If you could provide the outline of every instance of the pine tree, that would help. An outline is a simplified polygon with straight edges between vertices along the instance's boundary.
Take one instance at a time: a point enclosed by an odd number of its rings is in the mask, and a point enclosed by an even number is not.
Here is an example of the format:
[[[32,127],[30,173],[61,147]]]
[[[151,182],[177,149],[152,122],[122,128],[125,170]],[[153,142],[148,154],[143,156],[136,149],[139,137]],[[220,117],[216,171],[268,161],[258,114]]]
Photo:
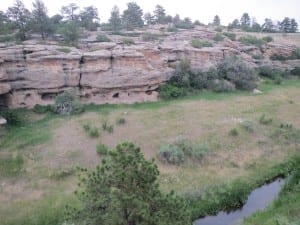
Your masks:
[[[298,25],[295,19],[293,19],[295,18],[291,19],[291,31],[292,33],[296,33],[298,29]]]
[[[217,15],[216,15],[213,20],[213,25],[216,26],[220,26],[221,22],[220,21],[220,17]]]
[[[275,32],[275,26],[272,20],[268,18],[266,18],[264,24],[262,26],[262,31],[265,32]]]
[[[285,33],[290,33],[292,29],[291,28],[291,19],[289,17],[285,17],[281,23],[280,24],[280,30]]]
[[[32,25],[33,30],[41,34],[42,39],[44,40],[46,36],[54,32],[54,29],[51,23],[50,19],[47,14],[47,9],[44,3],[40,0],[35,0],[37,1],[33,2],[32,21],[33,22]]]
[[[145,160],[141,151],[131,143],[123,143],[118,145],[114,151],[110,151],[108,158],[104,159],[95,171],[82,170],[83,174],[80,181],[80,189],[76,193],[82,203],[82,207],[78,209],[67,207],[66,219],[73,224],[106,225],[176,225],[191,224],[190,217],[185,204],[183,200],[172,193],[166,195],[161,192],[159,188],[158,179],[159,172],[154,162]]]
[[[98,9],[92,6],[88,6],[83,9],[78,16],[80,20],[80,25],[88,30],[93,31],[95,31],[99,25],[100,20],[98,14]]]
[[[26,31],[27,33],[29,29],[30,15],[31,17],[29,10],[26,8],[21,0],[16,0],[13,7],[9,7],[7,13],[7,14],[9,18],[15,25],[19,30],[19,36],[22,41],[26,40],[27,36],[26,35]]]
[[[160,5],[156,5],[154,12],[155,23],[156,22],[158,24],[165,24],[166,22],[166,16],[165,9]]]
[[[246,29],[250,27],[251,23],[250,17],[248,13],[244,13],[241,18],[240,20],[240,24],[242,28],[242,29]]]
[[[143,12],[141,8],[134,2],[130,2],[128,3],[127,4],[127,8],[128,9],[124,10],[122,17],[122,22],[124,26],[127,30],[132,30],[136,28],[140,28],[143,27],[144,23],[142,18],[143,14]]]
[[[115,33],[119,31],[122,27],[122,23],[120,15],[119,8],[116,6],[114,6],[111,11],[111,15],[109,21],[109,25],[110,23],[111,28]]]
[[[74,21],[78,20],[78,15],[76,14],[76,10],[77,11],[79,7],[74,3],[70,3],[69,5],[65,6],[64,5],[61,9],[61,12],[65,19],[69,21]]]
[[[144,14],[144,20],[147,25],[151,25],[155,24],[155,19],[153,15],[149,12],[148,12]]]

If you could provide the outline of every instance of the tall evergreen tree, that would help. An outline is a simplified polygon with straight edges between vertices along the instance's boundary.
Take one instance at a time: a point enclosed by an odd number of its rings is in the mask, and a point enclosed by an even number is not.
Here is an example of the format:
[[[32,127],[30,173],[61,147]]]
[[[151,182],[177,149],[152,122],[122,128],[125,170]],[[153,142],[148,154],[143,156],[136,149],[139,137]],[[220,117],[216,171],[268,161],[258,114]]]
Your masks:
[[[265,21],[263,25],[262,26],[262,31],[265,32],[275,32],[275,26],[272,20],[268,18],[265,18]]]
[[[66,6],[62,6],[61,11],[62,14],[65,19],[69,21],[74,21],[78,20],[78,14],[75,12],[80,8],[74,3],[70,3],[70,4]]]
[[[30,11],[26,8],[21,0],[16,0],[13,6],[8,8],[7,13],[8,16],[11,21],[13,21],[13,22],[18,29],[19,31],[19,36],[22,41],[26,40],[27,36],[26,33],[29,29],[30,15],[31,17]]]
[[[127,9],[123,11],[122,20],[122,22],[124,26],[127,30],[132,30],[136,28],[140,28],[143,27],[144,23],[142,18],[143,14],[143,12],[139,5],[136,5],[138,4],[134,2],[131,2],[127,3]]]
[[[47,35],[53,32],[53,27],[51,23],[50,19],[47,14],[47,9],[45,5],[42,1],[43,0],[35,0],[37,1],[33,2],[32,21],[32,26],[33,30],[39,33],[40,33],[41,36],[43,40],[44,40]]]
[[[297,32],[298,28],[298,25],[295,19],[293,19],[295,18],[291,19],[291,32],[293,33]]]
[[[238,19],[234,19],[233,22],[228,24],[228,28],[231,29],[239,29],[241,27],[240,24],[239,20]]]
[[[98,9],[92,6],[88,6],[83,9],[78,16],[80,20],[80,25],[88,30],[93,31],[95,31],[99,25],[99,21],[100,21],[98,14]]]
[[[213,20],[213,25],[216,26],[220,26],[221,25],[220,18],[218,15],[216,15]]]
[[[285,33],[290,33],[291,31],[291,19],[289,17],[285,17],[281,23],[280,24],[280,31],[284,32]]]
[[[153,161],[147,161],[140,150],[131,143],[122,143],[117,146],[115,150],[109,152],[109,156],[97,167],[96,171],[92,171],[82,170],[83,173],[81,177],[80,188],[76,193],[82,203],[81,209],[75,209],[69,206],[67,212],[66,217],[72,224],[107,225],[191,225],[190,217],[186,205],[183,200],[172,193],[166,195],[160,191],[158,180],[159,171]]]
[[[181,21],[181,19],[179,15],[177,14],[176,14],[173,19],[173,23],[175,26],[179,24]]]
[[[166,16],[165,9],[160,5],[156,5],[154,12],[155,22],[158,24],[165,24],[166,22]]]
[[[250,17],[248,13],[244,13],[241,18],[240,20],[240,24],[242,28],[242,29],[246,29],[250,27],[251,23]]]
[[[155,24],[155,19],[153,15],[149,12],[148,12],[144,14],[144,20],[147,25],[151,25]]]
[[[109,21],[109,23],[113,32],[118,32],[122,27],[122,23],[120,14],[119,9],[117,6],[114,6],[111,11],[111,15]]]

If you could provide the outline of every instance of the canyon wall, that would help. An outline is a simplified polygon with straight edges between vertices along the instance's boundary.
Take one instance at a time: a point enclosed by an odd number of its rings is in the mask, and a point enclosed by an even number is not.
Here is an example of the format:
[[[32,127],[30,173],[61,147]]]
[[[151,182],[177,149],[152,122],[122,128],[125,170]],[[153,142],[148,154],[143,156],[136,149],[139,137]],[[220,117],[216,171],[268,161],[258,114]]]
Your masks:
[[[35,104],[47,105],[53,103],[56,95],[68,89],[75,88],[83,103],[94,103],[98,104],[109,103],[131,103],[157,100],[158,96],[157,90],[160,84],[169,79],[181,59],[186,58],[190,60],[192,68],[204,70],[214,66],[228,56],[239,55],[251,66],[256,66],[258,62],[252,56],[260,54],[264,57],[259,63],[270,63],[269,56],[275,53],[288,54],[296,47],[269,44],[262,48],[241,45],[226,38],[221,42],[215,42],[213,47],[209,47],[198,49],[191,46],[191,39],[212,40],[216,32],[206,29],[195,29],[176,33],[164,32],[164,36],[157,41],[149,42],[142,41],[139,37],[134,39],[135,44],[129,46],[125,45],[122,37],[112,36],[113,42],[105,43],[98,43],[93,40],[82,41],[79,48],[69,47],[64,47],[52,42],[40,44],[35,41],[28,41],[18,45],[0,45],[0,105],[14,108],[23,107],[33,108]],[[273,62],[274,66],[283,67],[298,66],[299,62],[284,63]]]

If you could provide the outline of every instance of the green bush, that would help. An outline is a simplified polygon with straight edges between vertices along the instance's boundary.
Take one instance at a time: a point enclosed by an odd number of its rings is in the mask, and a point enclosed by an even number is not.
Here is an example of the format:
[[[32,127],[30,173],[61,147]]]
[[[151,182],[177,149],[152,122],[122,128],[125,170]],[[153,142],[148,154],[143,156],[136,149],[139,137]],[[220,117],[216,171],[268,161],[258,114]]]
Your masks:
[[[183,163],[185,159],[184,157],[184,153],[180,148],[175,145],[162,145],[164,146],[160,147],[158,154],[159,158],[163,161],[165,161],[171,164],[178,165]]]
[[[225,80],[221,79],[223,80],[217,80],[213,83],[212,87],[215,92],[231,92],[236,90],[235,85],[229,81]]]
[[[65,91],[57,96],[55,99],[54,110],[57,114],[64,115],[79,114],[83,112],[84,110],[83,106],[82,105],[78,99],[74,90],[69,90],[71,91]]]
[[[300,67],[294,67],[296,68],[292,69],[290,73],[293,75],[298,76],[300,77]]]
[[[111,125],[107,123],[109,122],[105,121],[106,122],[102,123],[102,128],[103,130],[108,132],[109,133],[113,133],[114,129],[114,127],[111,123]]]
[[[100,136],[100,134],[98,128],[94,127],[91,127],[88,131],[88,133],[89,137],[94,138],[96,138]]]
[[[214,41],[219,42],[224,40],[224,36],[222,34],[218,33],[217,33],[213,39]]]
[[[234,128],[229,131],[229,135],[234,137],[237,136],[238,136],[238,130],[235,128]]]
[[[6,119],[7,123],[7,125],[16,126],[20,126],[25,122],[22,116],[21,116],[19,111],[12,109],[5,109],[0,111],[0,116],[1,116]]]
[[[222,34],[230,39],[230,40],[235,41],[236,39],[236,34],[234,33],[229,32],[225,32]]]
[[[129,38],[125,38],[124,40],[123,38],[123,44],[128,46],[133,45],[135,44],[134,40]]]
[[[158,40],[158,35],[156,34],[151,33],[147,32],[142,35],[142,40],[146,42],[149,42]]]
[[[222,32],[222,28],[220,27],[218,27],[213,30],[217,32]]]
[[[291,59],[300,59],[300,48],[296,48],[298,49],[295,49],[292,53]]]
[[[177,98],[185,95],[185,91],[181,88],[178,87],[171,84],[164,84],[159,86],[159,97],[163,99],[166,99]]]
[[[272,60],[276,60],[281,61],[288,60],[289,58],[289,57],[279,54],[276,53],[270,56],[271,61]]]
[[[188,159],[195,161],[201,161],[210,151],[211,150],[209,145],[205,143],[203,144],[198,144],[194,143],[187,139],[181,138],[177,140],[174,143],[161,146],[158,152],[158,156],[160,160],[165,161],[171,164],[174,164],[179,165],[183,163]]]
[[[172,26],[167,28],[167,32],[177,32],[178,30],[176,27]]]
[[[87,132],[89,132],[91,128],[92,127],[88,124],[84,124],[83,127],[83,129]]]
[[[242,125],[240,126],[248,132],[253,133],[254,131],[254,123],[251,121],[244,121],[239,125]]]
[[[211,47],[213,46],[211,42],[198,39],[194,39],[191,41],[191,45],[195,48]]]
[[[66,53],[70,53],[71,51],[71,49],[66,47],[62,48],[58,48],[55,50]]]
[[[15,39],[14,35],[1,35],[0,38],[0,42],[14,42],[15,40]]]
[[[267,125],[271,124],[273,120],[272,118],[266,118],[265,114],[263,114],[259,119],[260,124]]]
[[[101,143],[100,143],[96,146],[96,150],[99,155],[107,155],[107,154],[109,150],[109,148],[105,145]]]
[[[199,144],[194,143],[186,139],[179,139],[173,144],[179,147],[184,153],[186,156],[193,160],[202,160],[210,151],[211,150],[209,145],[207,143]]]
[[[260,39],[254,36],[248,35],[246,36],[240,37],[239,41],[243,44],[248,45],[254,45],[258,47],[260,47],[264,45],[265,43],[266,45],[266,41],[265,41],[262,39]]]
[[[267,43],[274,41],[272,40],[274,39],[270,36],[266,36],[261,39]]]
[[[222,78],[234,84],[235,84],[236,88],[242,90],[253,90],[257,85],[256,83],[258,79],[256,72],[251,68],[247,66],[244,62],[237,58],[233,57],[234,58],[225,58],[225,60],[217,65],[218,75],[219,73],[219,78]]]
[[[118,120],[117,118],[116,124],[119,125],[124,125],[126,123],[126,119],[124,118],[119,118]]]
[[[100,34],[99,35],[98,34],[96,38],[97,42],[110,42],[111,41],[106,35]]]

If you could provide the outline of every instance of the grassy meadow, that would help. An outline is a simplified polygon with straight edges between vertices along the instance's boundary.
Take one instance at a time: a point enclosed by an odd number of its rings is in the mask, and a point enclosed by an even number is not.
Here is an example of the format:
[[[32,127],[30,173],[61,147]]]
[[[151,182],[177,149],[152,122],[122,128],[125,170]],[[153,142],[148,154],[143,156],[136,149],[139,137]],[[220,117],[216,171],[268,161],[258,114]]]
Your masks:
[[[175,100],[127,105],[88,105],[84,114],[61,117],[50,114],[37,114],[30,110],[19,110],[25,122],[17,127],[0,128],[0,206],[1,225],[62,224],[64,206],[68,203],[79,204],[73,194],[77,184],[76,167],[94,168],[104,157],[95,150],[102,144],[111,148],[123,141],[130,141],[140,146],[147,159],[155,158],[160,171],[159,181],[163,191],[173,190],[182,195],[203,192],[213,186],[220,186],[231,183],[239,179],[248,180],[259,176],[285,160],[300,154],[300,84],[299,80],[287,80],[281,85],[276,85],[265,82],[260,84],[261,95],[248,92],[222,93],[203,92],[197,95]],[[200,161],[187,159],[180,165],[172,165],[160,160],[157,151],[163,146],[182,138],[187,139],[196,144],[207,146],[207,152]],[[266,212],[256,214],[244,224],[259,224],[263,221],[274,221],[271,216],[278,212],[278,224],[287,224],[300,219],[299,215],[287,207],[296,208],[300,205],[299,190],[281,196],[279,201],[270,206]]]

